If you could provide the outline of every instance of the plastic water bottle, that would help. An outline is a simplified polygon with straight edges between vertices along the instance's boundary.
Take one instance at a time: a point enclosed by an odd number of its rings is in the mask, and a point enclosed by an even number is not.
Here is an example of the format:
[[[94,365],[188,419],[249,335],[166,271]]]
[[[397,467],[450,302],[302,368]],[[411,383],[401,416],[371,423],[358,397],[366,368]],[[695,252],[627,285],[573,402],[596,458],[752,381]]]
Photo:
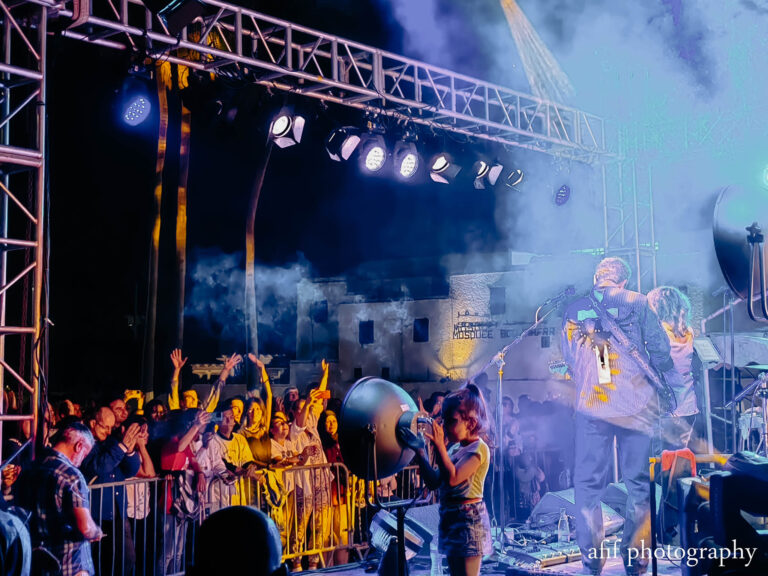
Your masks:
[[[570,529],[568,517],[565,508],[561,508],[557,528],[557,539],[558,543],[566,542],[570,542]]]

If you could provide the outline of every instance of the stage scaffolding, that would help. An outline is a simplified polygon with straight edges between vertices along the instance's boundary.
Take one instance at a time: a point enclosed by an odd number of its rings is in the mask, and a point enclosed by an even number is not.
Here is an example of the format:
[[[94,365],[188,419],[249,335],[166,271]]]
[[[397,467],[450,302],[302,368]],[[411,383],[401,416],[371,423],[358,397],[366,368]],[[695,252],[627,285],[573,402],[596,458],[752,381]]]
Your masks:
[[[651,172],[638,170],[634,162],[621,158],[618,143],[612,143],[603,118],[550,101],[233,5],[213,0],[202,0],[206,15],[174,38],[159,19],[136,0],[79,0],[59,4],[49,0],[29,0],[11,5],[1,0],[4,56],[2,67],[3,117],[0,168],[3,174],[3,255],[0,300],[0,378],[7,385],[9,376],[37,400],[46,357],[41,332],[47,312],[44,270],[46,223],[45,77],[46,37],[49,26],[59,34],[75,40],[185,66],[200,71],[375,114],[380,114],[447,132],[589,164],[603,171],[604,245],[593,250],[596,255],[619,255],[627,258],[635,269],[638,289],[646,290],[656,283]],[[23,286],[31,312],[25,325],[10,325],[6,297],[10,286]],[[12,368],[7,360],[5,336],[21,339],[29,352],[25,367]],[[10,256],[14,250],[30,254],[17,272]],[[26,236],[10,238],[15,218],[26,224]],[[37,401],[29,416],[1,416],[2,420],[37,419]],[[26,205],[17,191],[33,191]],[[18,128],[26,117],[28,129]],[[34,281],[18,282],[28,276]]]
[[[2,251],[0,255],[0,384],[3,390],[15,390],[19,406],[16,414],[9,414],[8,407],[3,405],[5,394],[0,394],[0,451],[2,447],[3,424],[10,421],[32,421],[32,444],[36,436],[42,375],[44,363],[44,328],[47,293],[45,283],[46,185],[45,118],[46,46],[48,10],[45,6],[30,4],[10,4],[0,0],[2,12],[2,63],[0,67],[0,93],[3,97],[0,115],[0,180],[1,198],[0,219]]]

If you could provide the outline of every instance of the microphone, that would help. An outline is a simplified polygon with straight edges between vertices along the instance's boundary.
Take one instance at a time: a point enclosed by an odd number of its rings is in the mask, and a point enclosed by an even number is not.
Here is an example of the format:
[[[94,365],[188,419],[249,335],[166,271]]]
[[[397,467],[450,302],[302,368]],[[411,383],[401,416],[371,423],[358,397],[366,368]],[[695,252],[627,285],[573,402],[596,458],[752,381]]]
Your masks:
[[[562,301],[575,294],[575,288],[573,285],[569,285],[566,289],[562,291],[555,296],[548,299],[544,302],[543,306],[555,303],[559,303]]]

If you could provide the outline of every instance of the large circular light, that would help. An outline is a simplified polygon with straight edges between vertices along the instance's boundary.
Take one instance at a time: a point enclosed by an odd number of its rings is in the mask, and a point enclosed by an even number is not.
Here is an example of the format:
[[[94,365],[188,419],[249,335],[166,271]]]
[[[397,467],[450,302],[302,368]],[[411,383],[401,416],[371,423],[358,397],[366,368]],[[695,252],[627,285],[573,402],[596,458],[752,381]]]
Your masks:
[[[386,158],[386,152],[384,148],[378,145],[375,145],[368,150],[365,159],[365,167],[370,171],[374,172],[379,170],[384,166]]]
[[[476,178],[483,178],[488,172],[490,168],[489,164],[482,160],[479,160],[475,165],[475,171]]]
[[[271,131],[274,137],[282,137],[286,135],[290,130],[291,122],[290,116],[283,114],[274,120]]]
[[[405,178],[409,178],[413,176],[416,172],[418,167],[418,155],[412,152],[408,152],[403,158],[401,162],[399,171],[401,176]]]
[[[435,172],[440,172],[444,170],[448,167],[449,163],[448,159],[443,155],[439,155],[434,161],[431,169]]]

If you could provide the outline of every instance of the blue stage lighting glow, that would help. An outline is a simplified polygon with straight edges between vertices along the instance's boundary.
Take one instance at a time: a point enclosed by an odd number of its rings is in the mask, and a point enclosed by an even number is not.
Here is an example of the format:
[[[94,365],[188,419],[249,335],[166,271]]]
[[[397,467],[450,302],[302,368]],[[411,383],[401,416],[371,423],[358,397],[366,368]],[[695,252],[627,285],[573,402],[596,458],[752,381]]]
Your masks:
[[[123,115],[124,122],[130,126],[137,126],[147,119],[151,111],[151,102],[144,96],[136,96],[131,99],[126,108]]]

